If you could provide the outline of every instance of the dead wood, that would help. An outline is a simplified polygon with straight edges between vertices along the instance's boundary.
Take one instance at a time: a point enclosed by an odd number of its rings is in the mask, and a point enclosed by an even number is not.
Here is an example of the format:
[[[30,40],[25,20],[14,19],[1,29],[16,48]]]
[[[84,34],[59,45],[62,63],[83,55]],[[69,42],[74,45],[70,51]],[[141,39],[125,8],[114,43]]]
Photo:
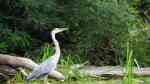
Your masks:
[[[0,82],[4,81],[8,81],[6,80],[13,78],[15,75],[17,71],[11,67],[9,66],[4,65],[0,65]]]
[[[0,64],[7,65],[11,65],[15,67],[25,67],[23,68],[31,69],[31,70],[35,67],[39,65],[37,64],[33,61],[30,59],[24,57],[14,56],[4,54],[0,54]]]
[[[109,76],[107,77],[111,76],[118,77],[123,77],[125,73],[125,69],[123,67],[119,66],[104,66],[100,67],[94,66],[85,66],[78,68],[78,69],[80,73],[85,74],[92,76],[107,76],[105,77]],[[150,76],[150,67],[143,68],[142,67],[139,71],[138,68],[134,67],[133,70],[133,74],[137,76]]]
[[[0,70],[1,72],[0,73],[3,75],[7,74],[5,75],[8,76],[6,75],[8,74],[3,72],[9,72],[6,70],[11,69],[9,70],[14,70],[15,67],[17,71],[17,68],[24,67],[22,68],[33,70],[36,66],[37,68],[38,64],[31,60],[31,59],[23,57],[8,55],[4,54],[0,54],[0,65],[4,65],[8,67],[2,68],[0,68],[1,69],[3,70]],[[57,80],[64,80],[65,77],[59,72],[58,71],[54,71],[53,74],[49,74],[49,77],[52,78],[56,79]]]

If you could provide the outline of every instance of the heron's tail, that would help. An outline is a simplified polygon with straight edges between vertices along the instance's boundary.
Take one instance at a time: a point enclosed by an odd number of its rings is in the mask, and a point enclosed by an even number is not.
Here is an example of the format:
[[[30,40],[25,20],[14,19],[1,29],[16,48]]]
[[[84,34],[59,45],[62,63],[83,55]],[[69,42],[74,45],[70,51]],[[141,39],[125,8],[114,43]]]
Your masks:
[[[24,79],[27,81],[33,80],[35,76],[31,75],[28,76]]]

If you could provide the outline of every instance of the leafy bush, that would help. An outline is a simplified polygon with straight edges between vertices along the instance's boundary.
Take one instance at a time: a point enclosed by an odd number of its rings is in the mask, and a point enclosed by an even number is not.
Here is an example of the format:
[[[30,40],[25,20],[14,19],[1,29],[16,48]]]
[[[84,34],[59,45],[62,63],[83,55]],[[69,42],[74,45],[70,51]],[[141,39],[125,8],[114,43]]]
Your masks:
[[[69,20],[66,22],[69,23],[69,27],[72,29],[72,33],[69,38],[71,39],[72,43],[72,45],[70,49],[73,49],[73,55],[78,54],[76,55],[84,56],[86,60],[90,49],[94,48],[99,49],[105,44],[105,39],[109,39],[113,42],[110,45],[115,47],[116,49],[115,53],[120,47],[124,47],[124,42],[125,44],[128,39],[129,41],[129,30],[132,30],[137,29],[137,24],[136,16],[129,11],[129,6],[127,2],[125,1],[119,1],[119,2],[116,0],[111,1],[109,0],[102,1],[96,0],[86,0],[83,2],[81,1],[79,6],[77,6],[78,3],[76,2],[77,4],[71,4],[71,6],[69,6],[68,10],[71,9],[69,13],[67,12],[64,17],[66,17],[65,20]],[[105,56],[101,56],[97,58],[99,59],[103,58],[105,59]],[[92,55],[90,53],[89,59],[91,59]],[[104,52],[96,52],[100,54]],[[112,56],[112,60],[114,58],[115,61],[115,57]],[[105,61],[103,60],[98,60],[101,61]],[[110,46],[109,45],[105,45],[108,46]],[[107,61],[109,61],[108,60],[104,60]]]
[[[0,43],[1,47],[0,46],[1,52],[11,53],[9,52],[15,53],[19,53],[17,54],[21,53],[20,54],[29,50],[30,50],[31,42],[32,41],[30,35],[29,37],[26,33],[20,32],[22,33],[15,31],[17,32],[12,32],[12,31],[8,29],[3,29],[5,30],[2,29],[0,30],[1,36],[0,35],[1,39]]]

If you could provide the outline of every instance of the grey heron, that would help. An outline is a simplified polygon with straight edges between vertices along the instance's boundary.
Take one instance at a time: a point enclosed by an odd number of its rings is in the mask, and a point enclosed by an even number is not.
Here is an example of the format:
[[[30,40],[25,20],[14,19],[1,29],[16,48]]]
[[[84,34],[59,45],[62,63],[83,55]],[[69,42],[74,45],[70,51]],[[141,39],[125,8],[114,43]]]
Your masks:
[[[56,72],[57,63],[58,63],[60,57],[61,51],[60,53],[60,48],[59,43],[56,39],[55,35],[60,32],[67,30],[69,29],[67,28],[57,28],[53,29],[51,33],[53,42],[54,42],[55,47],[55,51],[54,55],[53,55],[43,62],[38,66],[34,68],[31,74],[27,76],[25,80],[27,84],[30,80],[32,80],[37,79],[45,76],[47,79],[48,74],[54,74],[54,72]]]

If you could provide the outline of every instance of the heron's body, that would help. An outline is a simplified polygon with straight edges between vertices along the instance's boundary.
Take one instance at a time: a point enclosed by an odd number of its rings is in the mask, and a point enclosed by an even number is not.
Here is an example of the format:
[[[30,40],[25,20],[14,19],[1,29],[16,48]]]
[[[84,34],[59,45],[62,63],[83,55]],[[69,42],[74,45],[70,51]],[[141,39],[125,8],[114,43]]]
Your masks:
[[[49,73],[53,72],[56,68],[57,63],[53,60],[55,58],[52,57],[48,59],[42,63],[37,67],[34,69],[33,68],[33,72],[26,78],[27,81],[37,79],[45,76]],[[53,65],[52,66],[52,64],[53,64]]]
[[[28,76],[27,75],[26,81],[28,81],[43,77],[48,75],[49,74],[53,74],[53,71],[54,73],[57,66],[58,60],[59,62],[60,54],[60,49],[58,41],[55,39],[55,34],[62,31],[63,31],[63,30],[59,31],[61,30],[55,29],[51,32],[52,37],[55,47],[55,54],[54,55],[50,57],[46,60],[40,64],[40,65],[33,69],[32,73]],[[57,30],[58,32],[54,32],[54,30]],[[65,30],[67,29],[63,29]]]

